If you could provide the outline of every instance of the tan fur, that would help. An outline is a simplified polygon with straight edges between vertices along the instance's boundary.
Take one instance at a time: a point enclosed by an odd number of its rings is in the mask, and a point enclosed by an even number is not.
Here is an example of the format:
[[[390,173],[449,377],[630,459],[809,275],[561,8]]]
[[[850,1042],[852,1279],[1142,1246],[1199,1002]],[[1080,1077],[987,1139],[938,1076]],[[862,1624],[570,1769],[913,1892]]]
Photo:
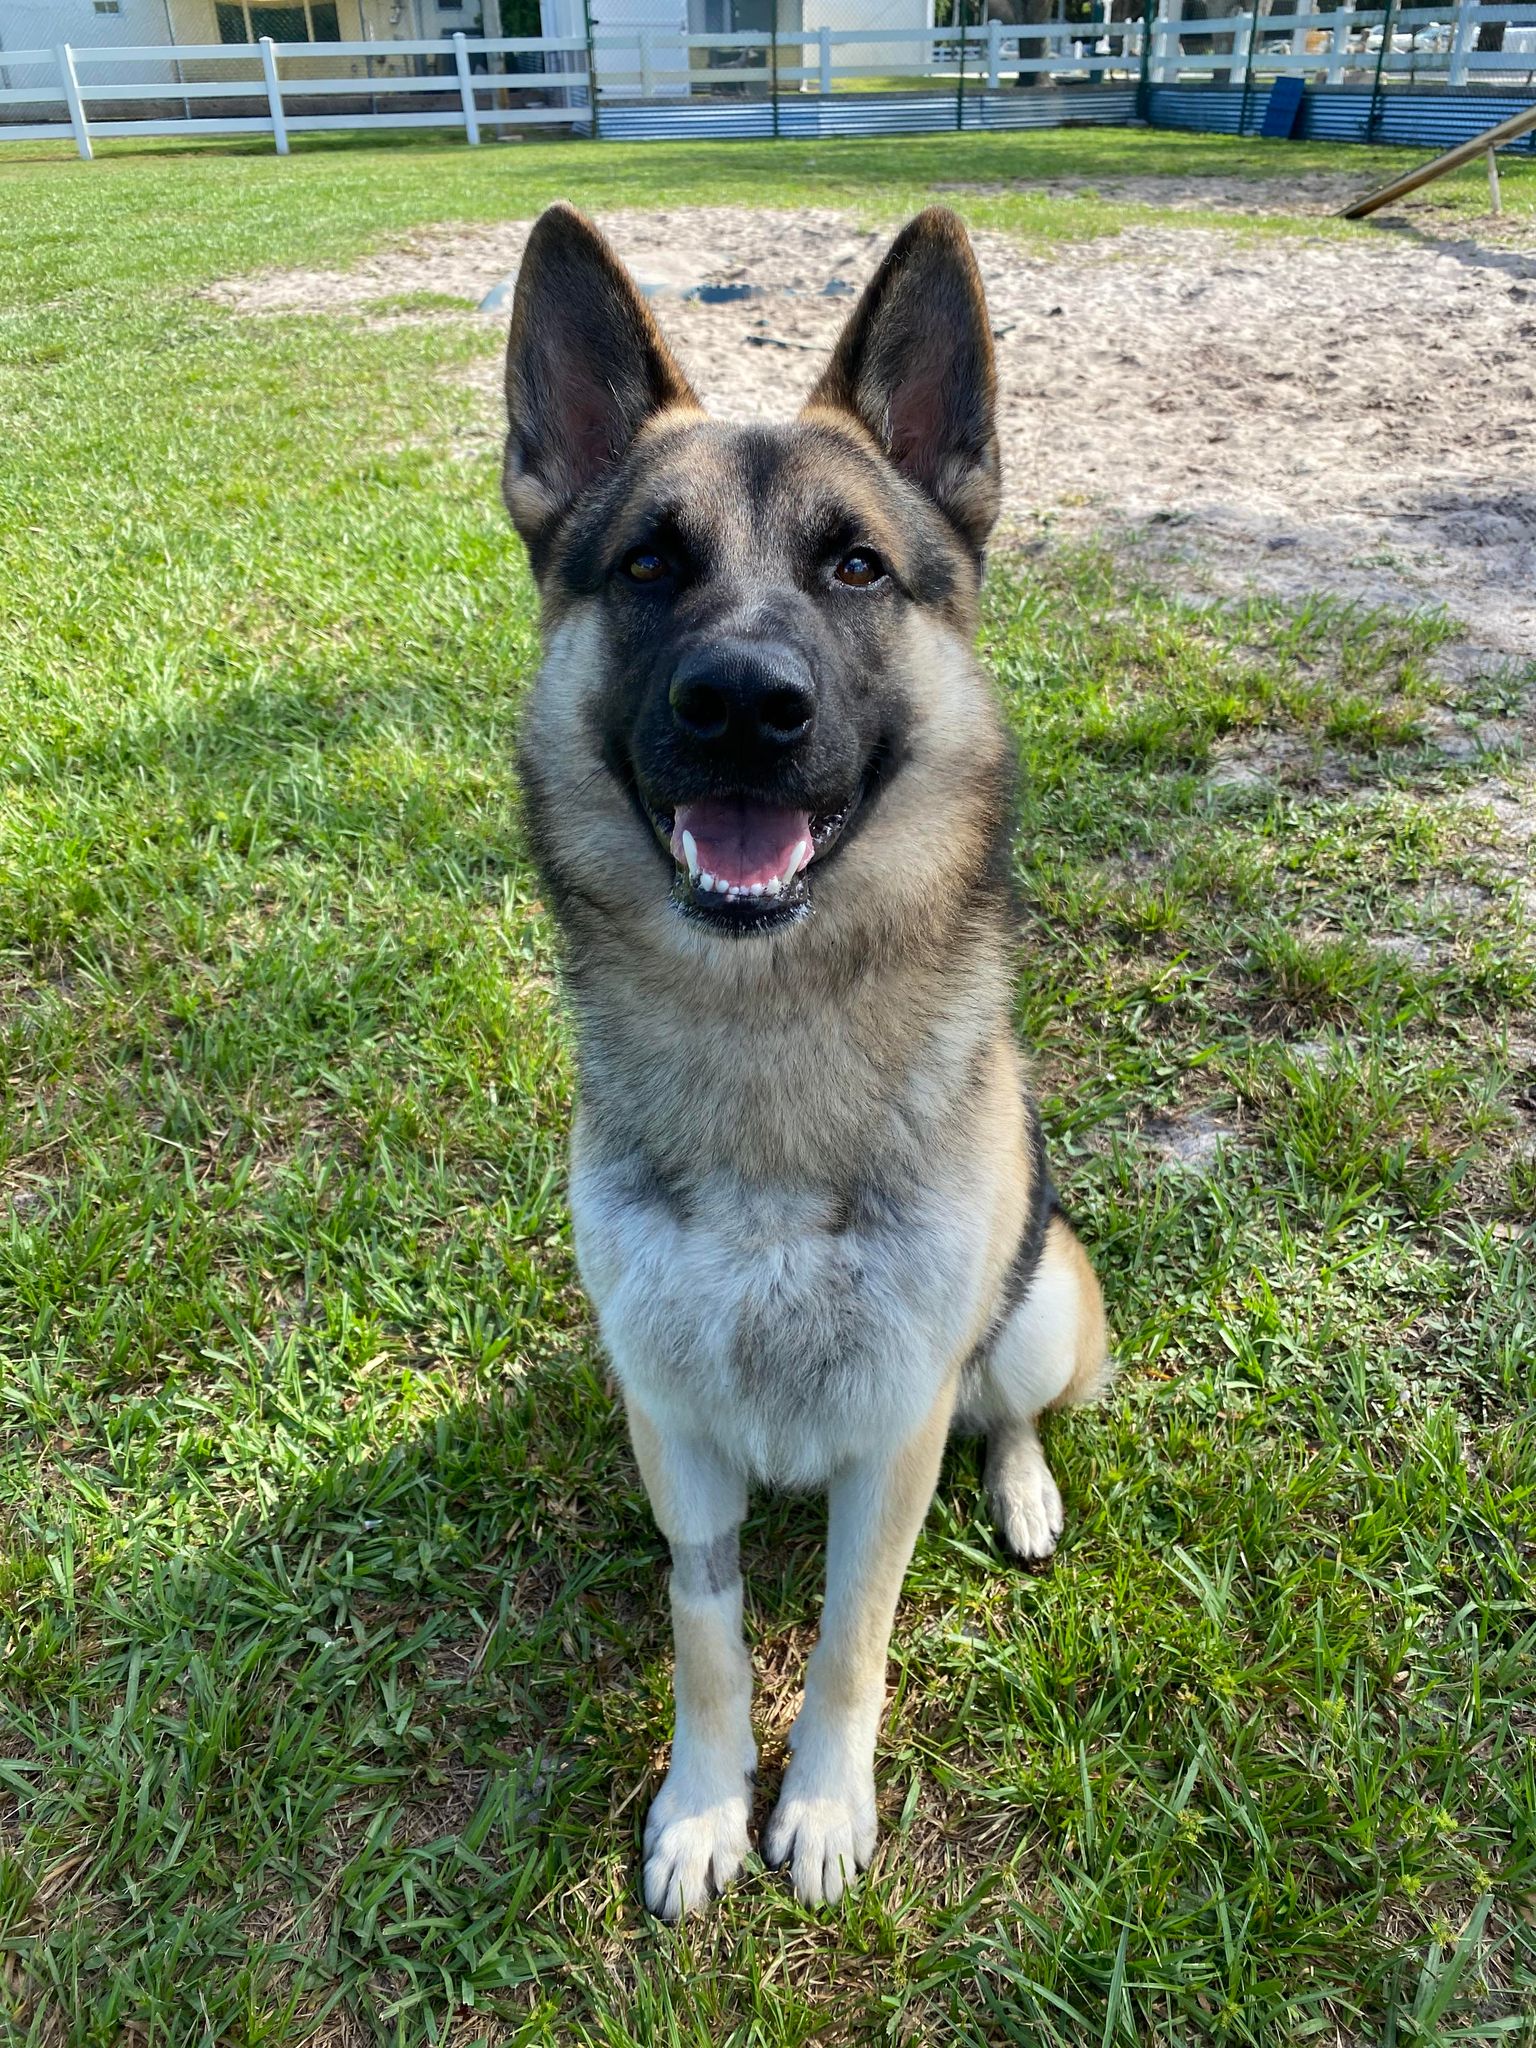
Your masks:
[[[878,1828],[871,1759],[884,1706],[887,1650],[902,1581],[937,1480],[953,1402],[954,1378],[944,1384],[918,1431],[877,1465],[863,1460],[833,1480],[829,1493],[828,1586],[819,1639],[808,1665],[804,1703],[792,1735],[793,1756],[762,1846],[769,1863],[790,1866],[798,1895],[806,1904],[834,1903],[872,1854]]]
[[[1088,1405],[1102,1398],[1112,1382],[1113,1368],[1109,1353],[1107,1322],[1100,1283],[1082,1244],[1070,1227],[1059,1221],[1052,1228],[1044,1257],[1059,1259],[1073,1272],[1080,1304],[1071,1378],[1062,1394],[1049,1404],[1054,1409]]]

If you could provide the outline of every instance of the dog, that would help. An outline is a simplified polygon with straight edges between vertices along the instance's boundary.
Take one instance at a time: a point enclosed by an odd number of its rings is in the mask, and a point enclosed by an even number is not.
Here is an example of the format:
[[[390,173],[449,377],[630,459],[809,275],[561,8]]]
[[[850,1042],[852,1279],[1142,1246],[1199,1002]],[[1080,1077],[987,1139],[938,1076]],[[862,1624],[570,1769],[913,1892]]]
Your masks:
[[[1108,1376],[1104,1307],[1095,1273],[1057,1201],[1010,1016],[1010,848],[1016,756],[995,692],[973,653],[984,552],[1000,501],[993,351],[982,285],[963,224],[942,208],[919,214],[892,244],[793,424],[719,424],[706,416],[635,285],[602,235],[572,207],[552,206],[533,227],[517,283],[507,351],[504,497],[539,586],[544,657],[520,727],[519,770],[531,851],[561,933],[579,1076],[569,1189],[577,1262],[620,1388],[637,1465],[670,1554],[676,1723],[670,1764],[644,1827],[644,1899],[667,1922],[701,1906],[736,1875],[748,1853],[755,1756],[738,1537],[752,1483],[828,1493],[826,1601],[779,1798],[761,1843],[807,1905],[835,1901],[872,1855],[877,1831],[874,1758],[895,1606],[951,1428],[986,1433],[985,1483],[1004,1544],[1023,1561],[1048,1557],[1062,1528],[1062,1506],[1036,1431],[1041,1411],[1094,1399]]]

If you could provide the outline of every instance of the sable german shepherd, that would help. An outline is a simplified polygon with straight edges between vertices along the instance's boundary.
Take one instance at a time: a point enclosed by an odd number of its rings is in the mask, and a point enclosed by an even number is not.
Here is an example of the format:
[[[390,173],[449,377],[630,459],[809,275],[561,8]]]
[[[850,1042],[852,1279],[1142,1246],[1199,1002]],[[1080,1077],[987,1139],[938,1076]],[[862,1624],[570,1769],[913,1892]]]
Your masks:
[[[644,1899],[671,1921],[732,1879],[747,1853],[755,1757],[737,1536],[751,1481],[829,1493],[827,1595],[787,1771],[762,1847],[807,1903],[834,1901],[872,1854],[877,1830],[873,1761],[895,1605],[951,1426],[987,1434],[986,1484],[1004,1541],[1023,1560],[1050,1554],[1063,1512],[1035,1427],[1042,1410],[1092,1399],[1108,1375],[1099,1284],[1056,1200],[1010,1019],[1010,824],[1015,755],[994,691],[973,654],[984,549],[1000,500],[991,334],[974,254],[954,214],[928,210],[899,234],[793,425],[723,425],[706,418],[630,277],[592,224],[562,205],[535,224],[518,279],[507,354],[504,495],[540,586],[545,655],[522,730],[521,770],[534,853],[564,937],[581,1078],[570,1187],[578,1262],[621,1386],[636,1459],[672,1559],[676,1721],[671,1766],[645,1824]]]

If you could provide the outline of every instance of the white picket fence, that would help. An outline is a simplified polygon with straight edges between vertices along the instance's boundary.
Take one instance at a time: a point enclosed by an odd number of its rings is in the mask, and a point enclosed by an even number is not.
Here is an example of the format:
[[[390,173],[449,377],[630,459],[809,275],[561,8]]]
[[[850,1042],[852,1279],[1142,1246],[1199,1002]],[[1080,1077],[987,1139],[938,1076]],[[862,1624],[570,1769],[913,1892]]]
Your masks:
[[[1464,89],[1481,83],[1536,86],[1536,0],[1491,9],[1467,0],[1446,7],[1376,8],[1276,16],[1253,10],[1206,19],[1182,19],[1183,0],[1161,0],[1145,52],[1143,22],[1001,24],[966,29],[821,28],[700,35],[658,28],[593,32],[592,37],[472,38],[380,42],[211,44],[0,50],[0,141],[72,135],[81,157],[92,157],[92,136],[267,132],[284,155],[293,131],[412,127],[461,129],[472,146],[499,129],[545,125],[592,130],[596,104],[668,102],[760,87],[755,104],[803,93],[869,113],[872,94],[848,87],[887,86],[887,106],[924,80],[933,92],[995,94],[1023,74],[1058,85],[1231,83],[1296,74],[1316,84],[1339,85],[1349,79]],[[473,60],[534,56],[542,71],[477,69]],[[393,67],[413,59],[452,60],[439,75],[412,76]],[[1478,30],[1505,23],[1505,50],[1478,50]],[[5,109],[39,111],[46,105],[62,110],[54,119],[5,118]],[[387,75],[357,76],[356,61],[389,65]],[[331,62],[354,64],[349,74],[323,72]],[[392,104],[376,111],[360,103],[380,98]],[[176,66],[176,83],[164,82],[168,59]],[[311,103],[346,101],[341,112]],[[647,132],[626,117],[625,134]]]

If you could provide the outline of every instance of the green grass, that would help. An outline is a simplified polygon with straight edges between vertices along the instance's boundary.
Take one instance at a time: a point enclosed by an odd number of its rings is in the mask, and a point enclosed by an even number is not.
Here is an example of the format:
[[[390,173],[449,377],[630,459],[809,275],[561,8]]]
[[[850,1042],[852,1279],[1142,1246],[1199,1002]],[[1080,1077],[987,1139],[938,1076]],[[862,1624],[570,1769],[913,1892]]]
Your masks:
[[[510,744],[534,649],[533,597],[486,459],[458,452],[474,399],[455,377],[495,336],[440,305],[407,322],[240,318],[192,295],[208,277],[273,262],[336,261],[415,222],[519,215],[559,190],[595,206],[717,197],[902,210],[934,179],[1244,170],[1278,161],[1258,145],[1075,132],[1034,139],[750,149],[307,150],[286,165],[224,149],[3,165],[9,296],[0,349],[0,1623],[0,2038],[20,2044],[579,2043],[1415,2043],[1536,2039],[1536,1279],[1536,964],[1524,874],[1476,798],[1485,763],[1451,761],[1422,735],[1429,711],[1507,712],[1522,679],[1435,680],[1442,623],[1257,604],[1198,611],[1094,551],[998,560],[984,630],[1026,766],[1018,1018],[1038,1052],[1059,1175],[1105,1276],[1125,1372],[1108,1406],[1053,1428],[1070,1529],[1049,1577],[1005,1570],[979,1505],[974,1451],[953,1452],[909,1578],[879,1776],[888,1832],[871,1879],[825,1920],[757,1874],[708,1923],[671,1935],[637,1909],[634,1849],[669,1730],[663,1566],[574,1281],[559,1187],[572,1081],[549,926],[521,848]],[[745,1545],[769,1792],[818,1593],[819,1511],[764,1502]],[[1102,231],[1126,211],[1032,197],[970,210],[1043,239]],[[1210,1156],[1181,1162],[1165,1138],[1205,1131]]]
[[[496,220],[529,214],[556,197],[574,198],[588,208],[698,203],[846,206],[874,221],[895,220],[939,195],[973,221],[1051,245],[1114,233],[1127,224],[1209,225],[1217,220],[1244,233],[1380,234],[1311,216],[1248,218],[1140,204],[1098,192],[1095,183],[1129,177],[1210,178],[1214,198],[1232,177],[1273,181],[1280,199],[1290,178],[1321,169],[1359,178],[1361,191],[1424,160],[1422,152],[1283,143],[1107,128],[1008,136],[927,136],[878,141],[715,145],[530,143],[479,148],[398,137],[297,139],[293,157],[278,160],[266,142],[104,142],[94,165],[83,165],[60,144],[0,145],[0,259],[34,307],[65,302],[76,292],[108,299],[279,265],[337,261],[425,222]],[[1517,219],[1536,216],[1536,161],[1505,155],[1503,179],[1506,210]],[[1486,176],[1476,166],[1430,188],[1438,205],[1486,214]],[[1063,180],[1083,180],[1085,189],[1064,198],[1030,188]]]

